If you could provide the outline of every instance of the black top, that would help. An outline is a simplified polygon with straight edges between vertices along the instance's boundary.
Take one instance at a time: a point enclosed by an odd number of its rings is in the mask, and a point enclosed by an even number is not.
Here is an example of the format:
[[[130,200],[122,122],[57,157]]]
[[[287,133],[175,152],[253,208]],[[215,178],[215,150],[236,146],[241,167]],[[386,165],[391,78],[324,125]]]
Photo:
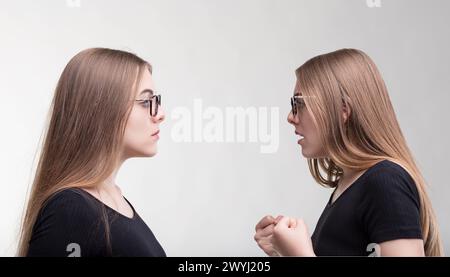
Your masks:
[[[84,257],[91,256],[167,256],[149,228],[135,211],[133,206],[125,199],[133,209],[133,217],[129,218],[109,207],[82,189],[71,188],[60,191],[50,198],[40,211],[34,226],[27,256],[80,256]],[[106,218],[108,219],[109,233],[109,244],[106,236]]]
[[[374,165],[365,172],[332,203],[333,194],[318,221],[312,237],[313,248],[317,256],[366,256],[373,254],[374,248],[369,244],[383,242],[398,239],[422,239],[420,216],[420,201],[416,186],[410,175],[400,166],[390,161],[384,160]]]

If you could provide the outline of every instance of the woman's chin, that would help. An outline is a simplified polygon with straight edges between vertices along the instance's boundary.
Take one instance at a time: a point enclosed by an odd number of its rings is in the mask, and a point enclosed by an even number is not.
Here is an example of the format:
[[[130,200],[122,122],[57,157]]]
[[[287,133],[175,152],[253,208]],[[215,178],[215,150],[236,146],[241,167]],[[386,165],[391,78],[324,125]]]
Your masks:
[[[157,149],[155,146],[154,148],[147,151],[146,150],[145,157],[152,157],[156,155],[157,153]]]
[[[157,148],[156,146],[152,146],[146,149],[143,149],[139,151],[135,151],[135,155],[134,153],[133,157],[152,157],[156,155],[157,153]]]
[[[302,151],[301,149],[303,157],[306,158],[310,159],[317,158],[320,156],[318,155],[317,155],[314,153],[309,152],[307,149],[303,148],[302,147]]]
[[[302,150],[302,154],[304,158],[312,158],[309,154],[305,153],[306,152]]]
[[[324,155],[313,153],[312,154],[307,152],[303,150],[302,149],[302,154],[304,158],[310,159],[314,159],[327,158],[327,157],[328,156]]]

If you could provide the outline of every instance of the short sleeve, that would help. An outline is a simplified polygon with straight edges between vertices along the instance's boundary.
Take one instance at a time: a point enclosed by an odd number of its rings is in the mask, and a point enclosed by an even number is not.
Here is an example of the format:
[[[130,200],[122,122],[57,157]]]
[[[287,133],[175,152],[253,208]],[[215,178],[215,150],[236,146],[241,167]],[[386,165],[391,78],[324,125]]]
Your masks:
[[[407,172],[397,164],[395,167],[386,167],[380,168],[374,171],[368,176],[365,191],[361,203],[359,211],[361,215],[362,222],[371,242],[378,243],[399,239],[422,239],[420,219],[420,202],[416,186],[413,180]]]
[[[83,196],[78,193],[68,189],[58,193],[50,198],[41,210],[35,223],[29,245],[27,256],[67,256],[74,254],[81,256],[87,255],[91,256],[100,255],[101,248],[97,247],[101,244],[102,236],[98,235],[104,232],[104,228],[98,220],[98,216]]]

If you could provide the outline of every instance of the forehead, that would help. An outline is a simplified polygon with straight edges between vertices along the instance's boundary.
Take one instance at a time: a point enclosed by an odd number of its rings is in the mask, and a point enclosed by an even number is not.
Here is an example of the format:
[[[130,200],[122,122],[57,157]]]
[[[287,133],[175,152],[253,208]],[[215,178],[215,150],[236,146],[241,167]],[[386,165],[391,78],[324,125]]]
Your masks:
[[[148,70],[144,70],[142,74],[139,86],[138,85],[137,95],[140,95],[142,91],[143,92],[145,93],[142,95],[148,95],[149,93],[150,92],[155,90],[154,87],[154,82],[152,76]]]
[[[300,82],[297,80],[295,84],[294,93],[295,96],[300,96],[302,95],[300,90],[301,86],[300,87]]]

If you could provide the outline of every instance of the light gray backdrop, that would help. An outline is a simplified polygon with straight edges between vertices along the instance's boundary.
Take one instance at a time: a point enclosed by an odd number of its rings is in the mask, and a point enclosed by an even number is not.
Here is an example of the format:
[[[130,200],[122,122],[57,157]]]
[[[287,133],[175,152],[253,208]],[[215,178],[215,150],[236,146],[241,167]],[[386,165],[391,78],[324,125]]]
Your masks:
[[[163,103],[167,116],[162,128],[159,155],[150,159],[132,159],[125,163],[118,177],[118,183],[170,255],[203,256],[232,256],[263,255],[253,240],[255,223],[265,214],[283,214],[305,218],[311,232],[331,192],[314,183],[297,143],[293,128],[285,122],[295,79],[294,70],[312,56],[345,47],[359,48],[367,52],[377,63],[386,81],[392,101],[405,136],[430,186],[430,193],[439,221],[446,250],[450,251],[448,160],[450,65],[449,14],[450,2],[446,0],[380,0],[381,6],[367,4],[366,0],[281,0],[238,0],[146,1],[93,0],[69,1],[64,0],[30,1],[1,1],[0,14],[0,119],[2,132],[0,138],[1,202],[0,256],[14,255],[19,221],[27,188],[31,181],[33,161],[56,83],[63,68],[71,57],[83,49],[96,46],[130,50],[153,63],[156,86],[163,94]],[[202,99],[204,107],[279,107],[279,147],[275,153],[262,154],[259,143],[175,143],[170,134],[176,121],[170,117],[177,106],[193,109],[194,99]]]

